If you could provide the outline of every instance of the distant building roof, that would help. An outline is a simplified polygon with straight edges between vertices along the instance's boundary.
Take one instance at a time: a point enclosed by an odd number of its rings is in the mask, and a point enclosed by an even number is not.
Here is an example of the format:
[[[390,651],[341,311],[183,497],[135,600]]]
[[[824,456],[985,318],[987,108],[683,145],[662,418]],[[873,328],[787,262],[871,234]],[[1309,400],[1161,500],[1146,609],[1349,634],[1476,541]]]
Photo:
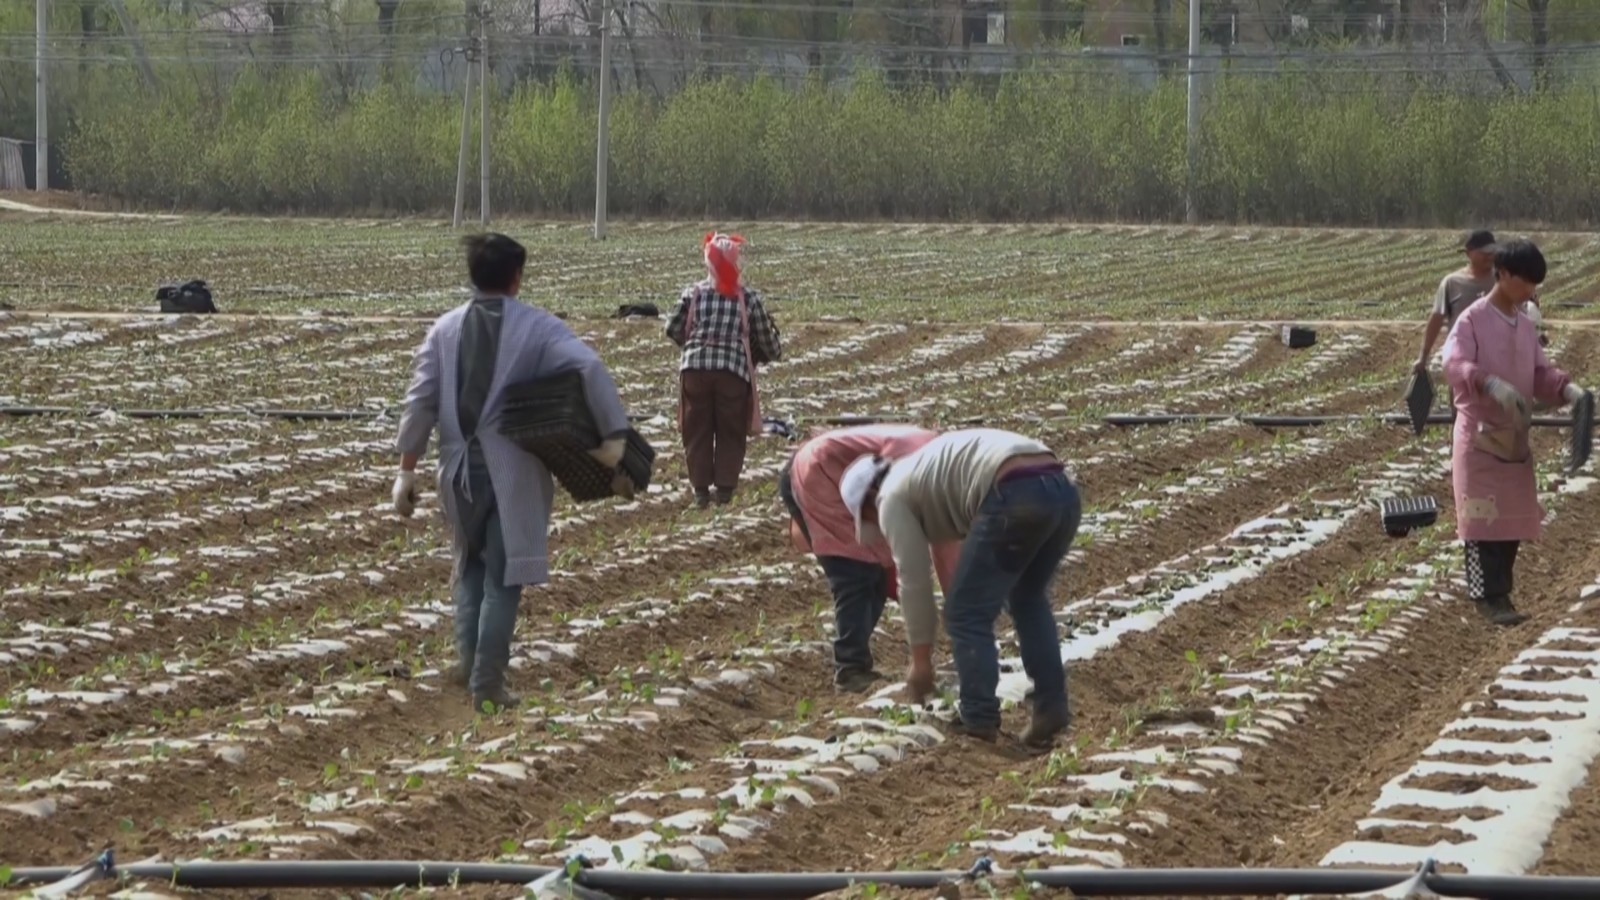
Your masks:
[[[198,24],[202,29],[217,30],[239,33],[261,33],[270,32],[272,27],[271,20],[266,11],[264,0],[241,0],[232,5],[209,12],[201,17]]]

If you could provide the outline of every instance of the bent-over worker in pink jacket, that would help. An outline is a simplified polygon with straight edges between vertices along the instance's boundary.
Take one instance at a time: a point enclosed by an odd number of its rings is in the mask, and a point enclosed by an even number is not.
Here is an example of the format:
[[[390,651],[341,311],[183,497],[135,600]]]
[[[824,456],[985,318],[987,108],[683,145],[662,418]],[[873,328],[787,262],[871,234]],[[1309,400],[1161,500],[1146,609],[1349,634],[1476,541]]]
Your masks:
[[[1452,455],[1452,474],[1458,533],[1465,546],[1465,569],[1469,595],[1485,618],[1497,625],[1515,625],[1528,619],[1512,604],[1513,569],[1521,542],[1539,539],[1545,512],[1539,502],[1530,439],[1532,400],[1559,405],[1578,401],[1584,393],[1565,372],[1550,363],[1540,342],[1536,324],[1522,308],[1546,276],[1546,262],[1536,244],[1520,239],[1497,247],[1494,264],[1495,286],[1461,313],[1442,350],[1444,370],[1453,390],[1456,411]]]
[[[834,642],[835,683],[841,690],[860,693],[881,677],[874,669],[870,641],[890,598],[898,599],[898,579],[891,552],[886,543],[867,548],[858,542],[854,519],[841,498],[840,480],[846,467],[860,456],[880,456],[892,459],[909,455],[938,436],[936,432],[908,425],[880,424],[830,430],[804,442],[779,475],[779,492],[792,517],[790,536],[797,549],[814,554],[828,580],[834,603],[836,634]],[[961,545],[958,541],[931,547],[941,588],[947,588],[959,560]]]

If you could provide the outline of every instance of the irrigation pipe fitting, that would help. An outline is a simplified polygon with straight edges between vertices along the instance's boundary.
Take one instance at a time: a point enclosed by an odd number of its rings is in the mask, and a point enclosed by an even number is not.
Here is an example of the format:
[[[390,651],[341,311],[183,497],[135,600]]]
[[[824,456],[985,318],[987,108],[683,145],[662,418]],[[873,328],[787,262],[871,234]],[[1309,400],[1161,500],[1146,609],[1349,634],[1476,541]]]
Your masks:
[[[577,883],[576,879],[584,873],[592,869],[592,864],[580,854],[571,858],[565,867],[556,869],[524,886],[525,891],[531,893],[536,900],[616,900],[610,895]]]
[[[622,900],[650,897],[665,900],[801,900],[867,883],[917,890],[935,890],[944,882],[966,880],[970,871],[849,873],[670,873],[649,871],[579,870],[538,866],[437,861],[283,861],[218,863],[142,864],[108,870],[106,877],[168,883],[175,887],[211,890],[338,889],[497,884],[525,886],[556,875],[546,886],[556,886],[564,875],[571,884]],[[1590,900],[1600,896],[1600,878],[1539,876],[1442,876],[1425,867],[1410,871],[1314,869],[1073,869],[1006,872],[1007,876],[1046,887],[1067,888],[1079,896],[1228,896],[1337,895],[1371,893],[1402,885],[1421,886],[1443,897],[1471,897],[1483,900]],[[12,886],[42,888],[83,873],[85,868],[19,868],[12,871]]]

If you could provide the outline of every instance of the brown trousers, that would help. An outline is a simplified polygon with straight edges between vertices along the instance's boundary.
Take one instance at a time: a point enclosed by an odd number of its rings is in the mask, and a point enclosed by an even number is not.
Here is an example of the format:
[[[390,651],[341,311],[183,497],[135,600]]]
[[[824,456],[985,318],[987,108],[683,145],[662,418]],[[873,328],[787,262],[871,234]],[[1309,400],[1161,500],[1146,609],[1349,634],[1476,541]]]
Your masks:
[[[681,373],[681,429],[690,484],[697,493],[705,493],[713,486],[729,495],[736,488],[746,455],[750,417],[749,403],[751,394],[749,383],[732,372],[687,370]]]

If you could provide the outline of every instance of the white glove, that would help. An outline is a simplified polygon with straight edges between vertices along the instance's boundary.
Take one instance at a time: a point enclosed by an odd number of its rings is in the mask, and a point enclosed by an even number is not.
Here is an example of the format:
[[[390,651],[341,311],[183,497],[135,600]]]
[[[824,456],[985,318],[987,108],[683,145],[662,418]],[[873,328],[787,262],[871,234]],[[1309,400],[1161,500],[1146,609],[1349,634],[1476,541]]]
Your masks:
[[[590,455],[608,469],[615,468],[620,462],[625,452],[626,442],[625,437],[617,437],[605,441],[598,447],[587,451]]]
[[[1577,403],[1582,397],[1585,392],[1583,388],[1574,383],[1570,383],[1563,389],[1563,398],[1569,403]]]
[[[394,508],[400,516],[408,518],[413,515],[417,501],[416,480],[415,471],[401,471],[397,476],[393,486],[392,497]]]
[[[1510,415],[1520,422],[1525,422],[1531,419],[1531,409],[1526,399],[1511,385],[1496,376],[1490,376],[1485,383],[1486,392]]]

